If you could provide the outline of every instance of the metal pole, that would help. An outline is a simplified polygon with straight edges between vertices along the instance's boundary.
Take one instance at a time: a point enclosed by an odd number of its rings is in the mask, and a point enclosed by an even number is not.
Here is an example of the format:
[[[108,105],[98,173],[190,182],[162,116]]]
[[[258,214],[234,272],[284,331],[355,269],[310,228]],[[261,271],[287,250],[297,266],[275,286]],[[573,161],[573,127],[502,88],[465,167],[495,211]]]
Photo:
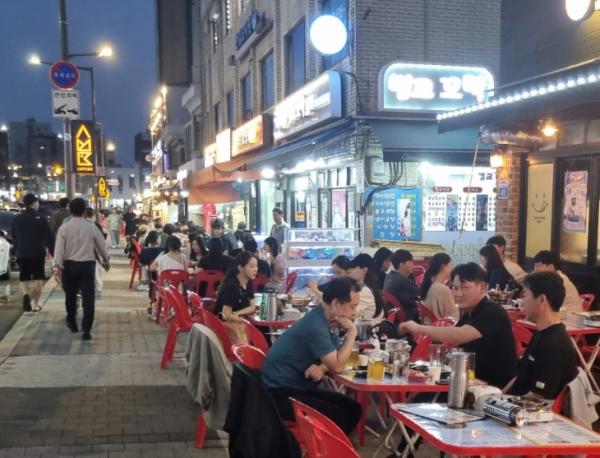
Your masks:
[[[63,121],[63,130],[64,134],[63,139],[64,150],[65,180],[65,191],[68,198],[73,198],[75,189],[75,182],[73,172],[73,167],[71,149],[71,135],[70,122],[66,117]],[[66,0],[59,0],[59,28],[61,47],[61,58],[66,61],[69,59],[68,36],[68,30]]]

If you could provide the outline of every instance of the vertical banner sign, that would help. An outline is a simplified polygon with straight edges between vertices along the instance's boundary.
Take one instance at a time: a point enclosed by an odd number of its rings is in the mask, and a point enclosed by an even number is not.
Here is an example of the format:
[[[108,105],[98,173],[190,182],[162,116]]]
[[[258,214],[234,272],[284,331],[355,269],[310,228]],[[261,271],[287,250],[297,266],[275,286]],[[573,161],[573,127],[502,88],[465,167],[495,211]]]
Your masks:
[[[584,170],[582,171],[569,171],[565,172],[564,191],[563,226],[563,232],[587,232],[587,227],[586,223],[588,200],[587,192],[588,186],[588,171]]]
[[[98,196],[101,197],[105,198],[107,193],[107,186],[106,177],[102,176],[98,178],[97,183]]]
[[[415,187],[413,188],[392,188],[374,192],[373,187],[368,189],[367,193],[375,192],[372,201],[374,217],[373,224],[373,238],[377,240],[416,241],[420,241],[422,232],[422,189]]]
[[[88,121],[73,120],[71,125],[73,160],[73,171],[78,175],[91,175],[95,174],[95,167],[94,146],[95,142],[93,137],[95,134],[93,127],[93,123]]]

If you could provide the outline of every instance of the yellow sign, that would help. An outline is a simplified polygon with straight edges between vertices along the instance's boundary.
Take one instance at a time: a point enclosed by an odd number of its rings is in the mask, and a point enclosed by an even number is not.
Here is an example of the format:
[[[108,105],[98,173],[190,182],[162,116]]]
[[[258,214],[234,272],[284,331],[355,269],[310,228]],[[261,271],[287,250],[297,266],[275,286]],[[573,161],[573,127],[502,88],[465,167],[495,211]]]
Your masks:
[[[108,192],[106,178],[102,176],[98,178],[97,182],[98,196],[101,197],[105,197],[107,192]]]
[[[110,199],[111,194],[109,190],[107,188],[105,196],[105,200],[108,202]]]
[[[263,114],[247,122],[232,132],[232,158],[257,149],[263,147],[269,147],[272,143],[272,130],[269,116]]]
[[[95,173],[94,155],[93,126],[90,122],[77,120],[71,122],[73,156],[74,172],[80,175],[87,175]]]

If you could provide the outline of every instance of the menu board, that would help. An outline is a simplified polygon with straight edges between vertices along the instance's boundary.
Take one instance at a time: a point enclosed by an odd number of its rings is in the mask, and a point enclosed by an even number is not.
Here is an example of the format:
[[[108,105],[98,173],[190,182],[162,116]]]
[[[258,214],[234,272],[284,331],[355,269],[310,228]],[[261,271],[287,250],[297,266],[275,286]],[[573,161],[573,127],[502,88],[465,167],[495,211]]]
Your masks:
[[[495,231],[496,188],[496,174],[494,169],[480,167],[475,169],[471,178],[472,169],[467,167],[430,166],[422,169],[423,179],[423,230],[428,231],[458,231],[462,228],[467,231]]]
[[[391,188],[379,191],[374,191],[374,188],[367,188],[366,194],[374,193],[372,198],[373,216],[373,238],[377,240],[412,241],[421,241],[422,212],[421,203],[422,194],[420,188],[415,187],[413,188]]]

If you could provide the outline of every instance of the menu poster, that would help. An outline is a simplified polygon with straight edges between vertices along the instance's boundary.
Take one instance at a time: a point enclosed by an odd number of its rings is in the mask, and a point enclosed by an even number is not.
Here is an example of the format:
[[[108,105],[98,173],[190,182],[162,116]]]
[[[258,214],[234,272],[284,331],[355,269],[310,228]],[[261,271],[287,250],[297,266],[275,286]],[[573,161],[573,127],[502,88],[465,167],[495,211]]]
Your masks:
[[[377,240],[420,241],[422,232],[421,189],[416,187],[414,188],[393,188],[377,191],[373,188],[367,188],[367,195],[373,192],[372,203],[374,220],[373,221],[373,238]]]
[[[476,231],[486,231],[488,227],[488,196],[481,194],[476,196]]]
[[[587,199],[588,171],[567,171],[565,174],[564,197],[563,218],[563,232],[586,232]]]
[[[332,220],[332,228],[346,228],[346,190],[331,190]]]
[[[459,197],[456,195],[448,195],[446,203],[446,210],[445,227],[446,231],[457,231],[458,229],[459,202]]]

